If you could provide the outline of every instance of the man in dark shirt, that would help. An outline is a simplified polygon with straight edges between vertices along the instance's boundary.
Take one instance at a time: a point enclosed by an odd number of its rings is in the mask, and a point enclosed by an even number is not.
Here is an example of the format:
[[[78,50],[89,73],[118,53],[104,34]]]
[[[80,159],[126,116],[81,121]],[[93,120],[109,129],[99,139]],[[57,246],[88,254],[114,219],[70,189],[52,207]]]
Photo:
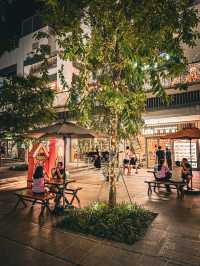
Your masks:
[[[165,154],[164,149],[163,151],[161,146],[158,146],[158,150],[156,152],[156,159],[159,166],[161,164],[161,160],[162,162],[165,158]]]
[[[170,170],[172,170],[172,165],[171,152],[169,148],[166,148],[165,154],[167,165]]]

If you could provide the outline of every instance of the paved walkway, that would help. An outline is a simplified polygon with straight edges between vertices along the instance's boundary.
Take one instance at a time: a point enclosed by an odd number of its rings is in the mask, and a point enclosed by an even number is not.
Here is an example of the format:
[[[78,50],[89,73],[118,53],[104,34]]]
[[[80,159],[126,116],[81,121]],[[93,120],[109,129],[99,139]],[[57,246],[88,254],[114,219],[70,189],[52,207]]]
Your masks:
[[[144,170],[140,170],[139,175],[130,176],[125,178],[132,200],[159,214],[152,224],[144,238],[131,246],[108,241],[100,240],[90,236],[86,236],[62,231],[55,228],[56,218],[51,216],[46,215],[42,218],[39,218],[40,207],[28,208],[24,209],[20,208],[13,213],[9,213],[16,200],[11,191],[7,192],[7,188],[0,190],[0,265],[5,266],[21,266],[25,265],[32,266],[66,266],[70,265],[101,266],[114,265],[119,266],[154,266],[200,266],[200,196],[197,195],[193,196],[186,195],[183,201],[177,201],[175,191],[169,197],[165,193],[159,194],[155,194],[149,199],[147,196],[147,188],[143,181],[150,175]],[[98,171],[86,169],[80,173],[74,172],[73,176],[77,181],[76,186],[84,187],[80,194],[81,201],[83,206],[97,200],[106,200],[108,195],[108,184],[103,181]],[[118,201],[127,201],[128,197],[122,179],[117,183]],[[19,177],[19,187],[24,187],[26,184],[24,177]]]

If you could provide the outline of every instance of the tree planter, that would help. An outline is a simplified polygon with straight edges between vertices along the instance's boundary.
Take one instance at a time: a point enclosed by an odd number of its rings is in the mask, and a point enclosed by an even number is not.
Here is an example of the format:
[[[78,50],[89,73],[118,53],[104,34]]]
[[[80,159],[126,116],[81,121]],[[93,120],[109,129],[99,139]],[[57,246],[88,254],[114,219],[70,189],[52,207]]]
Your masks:
[[[106,203],[95,203],[87,207],[80,210],[71,210],[65,214],[63,220],[56,225],[62,229],[81,233],[119,242],[122,242],[130,245],[143,237],[146,231],[153,220],[155,218],[156,214],[149,211],[135,204],[131,205],[126,203],[118,204],[112,208]]]

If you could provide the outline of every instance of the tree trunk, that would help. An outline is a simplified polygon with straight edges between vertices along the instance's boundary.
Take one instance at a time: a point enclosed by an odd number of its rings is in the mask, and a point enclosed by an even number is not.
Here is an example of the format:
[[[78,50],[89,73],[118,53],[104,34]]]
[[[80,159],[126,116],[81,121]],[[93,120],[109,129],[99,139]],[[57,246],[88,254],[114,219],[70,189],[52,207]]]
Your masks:
[[[112,208],[113,207],[116,205],[116,179],[115,170],[117,162],[117,118],[113,120],[112,125],[111,145],[110,159],[109,157],[110,162],[109,173],[110,184],[109,197],[109,204]]]
[[[116,205],[116,178],[115,173],[114,169],[115,171],[115,166],[114,162],[111,163],[110,176],[110,183],[109,198],[109,205],[112,207]]]

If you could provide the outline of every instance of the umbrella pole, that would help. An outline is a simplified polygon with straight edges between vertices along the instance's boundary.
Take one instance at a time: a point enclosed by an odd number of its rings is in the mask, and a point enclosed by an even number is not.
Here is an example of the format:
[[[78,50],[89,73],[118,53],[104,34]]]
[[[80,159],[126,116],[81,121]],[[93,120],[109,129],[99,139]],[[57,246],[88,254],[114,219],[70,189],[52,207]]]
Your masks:
[[[192,142],[190,137],[190,162],[192,168]],[[193,185],[192,178],[191,176],[191,191],[193,189]]]
[[[190,140],[190,161],[192,167],[192,147],[191,138]]]
[[[66,167],[66,148],[67,140],[66,136],[63,137],[64,143],[64,175],[65,177]]]

